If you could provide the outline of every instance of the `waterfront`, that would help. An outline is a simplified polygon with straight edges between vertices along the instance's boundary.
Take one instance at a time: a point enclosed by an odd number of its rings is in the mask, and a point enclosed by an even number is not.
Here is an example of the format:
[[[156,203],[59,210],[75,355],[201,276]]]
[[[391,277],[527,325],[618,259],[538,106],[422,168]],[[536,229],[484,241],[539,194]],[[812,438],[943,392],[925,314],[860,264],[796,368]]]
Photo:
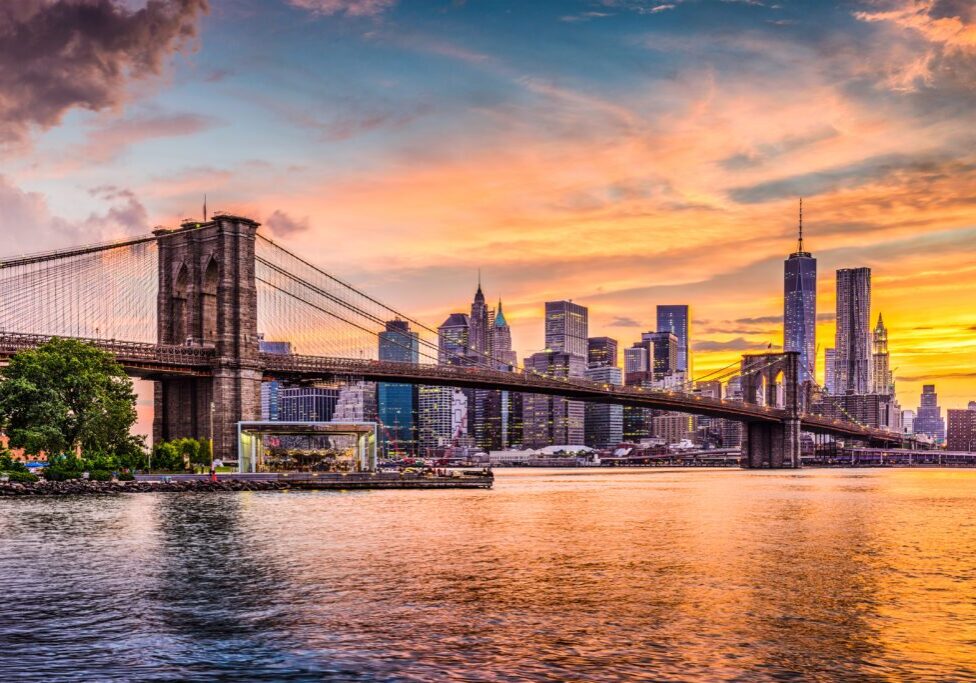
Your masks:
[[[0,680],[612,680],[976,679],[976,472],[964,470],[817,470],[813,471],[663,470],[498,470],[495,490],[334,492],[242,492],[206,495],[187,493],[0,500],[0,579],[6,598],[0,617]]]

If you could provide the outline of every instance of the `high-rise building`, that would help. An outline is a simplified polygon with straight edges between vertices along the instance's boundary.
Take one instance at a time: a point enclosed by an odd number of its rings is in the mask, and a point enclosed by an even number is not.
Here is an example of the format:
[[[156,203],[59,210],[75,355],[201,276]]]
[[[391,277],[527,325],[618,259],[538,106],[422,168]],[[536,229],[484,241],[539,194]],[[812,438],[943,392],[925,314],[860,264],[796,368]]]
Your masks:
[[[690,310],[688,305],[658,305],[656,310],[657,316],[657,324],[656,331],[661,332],[669,332],[677,338],[677,355],[675,371],[684,373],[686,380],[692,380],[692,358],[690,344]]]
[[[469,340],[469,334],[470,328],[468,315],[461,313],[451,313],[438,329],[438,363],[444,365],[464,365],[470,363]]]
[[[552,445],[584,445],[585,410],[583,402],[555,396],[536,394],[525,394],[523,398],[523,444],[530,447],[542,447]],[[525,361],[526,369],[535,371],[549,377],[582,377],[585,369],[585,357],[563,352],[543,351],[532,355]]]
[[[479,276],[478,286],[472,302],[470,316],[468,320],[468,352],[472,360],[472,365],[486,365],[494,367],[488,358],[491,353],[491,331],[489,310],[485,302],[485,298],[482,290]]]
[[[800,374],[799,381],[814,384],[816,376],[815,370],[816,360],[816,309],[817,263],[810,253],[804,250],[803,241],[803,219],[801,198],[799,218],[799,238],[796,252],[792,253],[784,263],[784,351],[799,353]]]
[[[338,390],[338,396],[332,417],[332,421],[339,422],[372,422],[377,421],[376,387],[374,382],[357,381],[345,384]]]
[[[681,371],[680,364],[680,342],[676,335],[668,331],[642,333],[642,342],[650,344],[648,348],[649,353],[650,369],[653,373],[655,380],[661,380],[668,376],[672,376]]]
[[[914,423],[916,415],[915,411],[908,409],[904,409],[901,414],[902,433],[910,435],[914,433]]]
[[[618,344],[617,340],[607,337],[588,337],[587,362],[587,367],[591,368],[609,366],[614,367],[618,367]]]
[[[280,420],[280,393],[283,386],[280,381],[272,380],[273,381],[262,382],[260,391],[261,415],[261,420]],[[271,353],[287,355],[292,353],[291,343],[286,341],[266,341],[263,334],[259,334],[259,352],[264,353]]]
[[[414,385],[401,383],[379,382],[377,386],[378,419],[380,423],[379,437],[381,450],[386,454],[411,455],[416,452],[416,389]],[[399,319],[386,322],[386,329],[379,334],[378,357],[380,361],[415,363],[419,363],[419,333],[410,330],[408,322]]]
[[[834,389],[835,385],[836,349],[832,348],[826,348],[824,361],[824,391],[828,394],[836,393]]]
[[[624,372],[628,375],[632,373],[645,373],[649,371],[649,355],[647,347],[638,343],[632,347],[624,350]]]
[[[872,340],[872,393],[887,395],[894,395],[895,391],[893,377],[890,368],[890,358],[888,348],[888,333],[881,314],[878,315],[878,321],[873,333]]]
[[[927,435],[937,442],[942,442],[945,438],[945,423],[942,417],[937,394],[935,390],[935,385],[924,385],[920,398],[920,402],[914,422],[914,433]]]
[[[585,406],[585,433],[584,437],[585,445],[595,448],[608,448],[620,443],[623,439],[623,406],[589,402]],[[584,372],[586,378],[597,383],[618,386],[623,385],[623,375],[620,368],[610,365],[597,365],[587,368]]]
[[[841,269],[836,272],[836,299],[835,378],[833,393],[840,394],[848,393],[863,394],[870,393],[872,364],[871,351],[872,340],[869,320],[871,311],[871,268],[863,268]]]
[[[562,352],[586,359],[588,347],[588,312],[587,308],[569,301],[551,301],[545,303],[545,346],[547,351]]]
[[[513,347],[511,329],[504,315],[501,301],[499,298],[498,307],[495,313],[493,328],[491,339],[492,355],[496,363],[496,369],[511,371],[517,367],[517,357]]]
[[[946,445],[948,451],[965,451],[972,452],[976,451],[976,403],[970,402],[968,409],[947,409],[947,426]]]
[[[332,420],[337,406],[340,390],[335,387],[282,387],[279,394],[279,410],[277,418],[269,418],[295,422],[323,422]]]

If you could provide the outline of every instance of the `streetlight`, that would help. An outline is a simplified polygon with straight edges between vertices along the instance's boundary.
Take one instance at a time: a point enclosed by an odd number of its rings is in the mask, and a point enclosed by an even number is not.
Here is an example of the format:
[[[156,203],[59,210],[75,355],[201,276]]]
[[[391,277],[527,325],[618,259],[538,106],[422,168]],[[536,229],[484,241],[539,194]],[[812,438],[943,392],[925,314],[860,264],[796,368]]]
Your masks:
[[[214,462],[215,458],[214,445],[214,422],[215,402],[211,400],[210,405],[210,445],[211,455],[210,472],[212,481],[216,481],[215,463]]]

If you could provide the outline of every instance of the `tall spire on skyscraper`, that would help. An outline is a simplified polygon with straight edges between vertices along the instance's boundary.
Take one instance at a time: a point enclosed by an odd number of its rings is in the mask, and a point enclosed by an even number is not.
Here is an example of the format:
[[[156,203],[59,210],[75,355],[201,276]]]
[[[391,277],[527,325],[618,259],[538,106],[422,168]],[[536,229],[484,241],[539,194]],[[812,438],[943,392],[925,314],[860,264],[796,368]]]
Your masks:
[[[803,252],[803,201],[802,196],[799,200],[799,229],[798,250],[799,254]]]

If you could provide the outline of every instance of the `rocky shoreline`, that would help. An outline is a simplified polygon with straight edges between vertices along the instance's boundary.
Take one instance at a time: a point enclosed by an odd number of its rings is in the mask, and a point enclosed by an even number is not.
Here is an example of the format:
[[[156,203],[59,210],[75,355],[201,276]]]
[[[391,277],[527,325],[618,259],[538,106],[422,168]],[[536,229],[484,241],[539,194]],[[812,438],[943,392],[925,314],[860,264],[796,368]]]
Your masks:
[[[228,479],[215,482],[207,480],[189,480],[164,482],[128,481],[103,482],[84,480],[74,480],[59,482],[40,481],[32,483],[0,482],[0,496],[53,496],[76,495],[106,495],[124,493],[181,492],[262,491],[284,490],[291,487],[287,481],[245,481]]]

